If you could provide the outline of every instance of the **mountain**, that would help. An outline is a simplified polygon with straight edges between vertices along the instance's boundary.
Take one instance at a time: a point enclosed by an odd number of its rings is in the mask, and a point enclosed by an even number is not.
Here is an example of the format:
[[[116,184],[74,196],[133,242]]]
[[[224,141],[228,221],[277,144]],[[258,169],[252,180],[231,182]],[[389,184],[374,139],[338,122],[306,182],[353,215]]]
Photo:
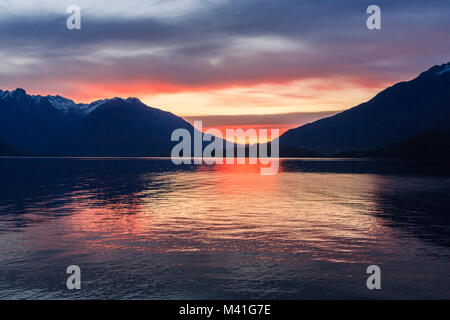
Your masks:
[[[419,158],[450,159],[450,116],[440,121],[428,130],[404,141],[391,144],[374,152],[374,156],[381,157]]]
[[[21,151],[15,148],[7,144],[0,141],[0,156],[22,156],[26,154]]]
[[[29,95],[22,89],[17,89],[13,91],[0,91],[0,140],[5,142],[21,150],[25,150],[36,155],[104,156],[168,156],[175,142],[170,141],[171,134],[175,129],[182,128],[186,129],[192,133],[194,129],[188,122],[168,112],[147,106],[135,98],[122,99],[118,98],[101,100],[88,104],[76,104],[71,100],[58,96],[35,96]]]
[[[450,63],[434,66],[411,81],[398,83],[382,91],[369,101],[333,116],[316,121],[288,131],[280,137],[280,145],[301,148],[311,149],[332,154],[338,152],[357,150],[375,150],[394,143],[403,141],[428,130],[436,123],[450,115]]]
[[[392,144],[375,152],[372,156],[377,157],[392,158],[390,157],[401,158],[424,158],[431,159],[450,159],[450,131],[445,132],[425,132],[405,141]]]
[[[63,149],[66,154],[77,155],[122,156],[169,156],[174,143],[169,140],[174,129],[183,128],[193,133],[194,128],[183,119],[172,114],[158,109],[149,107],[135,98],[122,99],[116,98],[104,102],[75,124],[66,140],[72,146]]]
[[[147,106],[136,98],[117,98],[100,100],[87,104],[80,104],[60,96],[29,95],[21,88],[11,91],[0,91],[0,141],[11,147],[29,154],[55,156],[168,156],[176,142],[171,142],[170,138],[173,131],[180,128],[188,130],[192,134],[196,131],[189,123],[171,113]],[[445,155],[447,146],[446,121],[450,116],[450,63],[434,66],[411,81],[399,83],[381,92],[369,101],[333,116],[288,131],[279,138],[281,157],[307,156],[311,157],[327,155],[345,154],[355,156],[371,155],[380,156],[412,156],[433,152]],[[404,149],[403,153],[393,152]]]
[[[22,88],[11,92],[7,91],[0,91],[0,140],[13,146],[18,149],[30,152],[36,154],[44,150],[48,150],[54,139],[68,128],[73,121],[62,112],[54,107],[46,98],[28,96]]]

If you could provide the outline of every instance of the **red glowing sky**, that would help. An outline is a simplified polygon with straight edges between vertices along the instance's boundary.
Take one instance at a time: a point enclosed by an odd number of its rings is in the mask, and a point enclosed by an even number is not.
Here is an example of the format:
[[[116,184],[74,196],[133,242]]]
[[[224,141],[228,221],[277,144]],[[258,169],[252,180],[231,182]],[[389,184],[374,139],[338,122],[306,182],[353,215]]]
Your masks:
[[[383,17],[381,30],[368,30],[365,25],[367,15],[363,6],[354,3],[326,0],[319,4],[312,1],[287,0],[282,2],[257,0],[225,1],[176,0],[152,2],[135,0],[126,5],[118,1],[78,1],[82,14],[82,30],[69,31],[65,26],[66,1],[29,1],[25,2],[6,2],[0,11],[0,89],[13,90],[19,86],[34,94],[56,94],[81,102],[114,97],[136,97],[150,106],[169,111],[190,121],[203,119],[205,127],[278,128],[282,131],[324,117],[367,101],[382,89],[399,81],[409,80],[433,65],[447,62],[450,49],[450,2],[442,1],[438,7],[425,1],[413,0],[406,2],[380,1]]]

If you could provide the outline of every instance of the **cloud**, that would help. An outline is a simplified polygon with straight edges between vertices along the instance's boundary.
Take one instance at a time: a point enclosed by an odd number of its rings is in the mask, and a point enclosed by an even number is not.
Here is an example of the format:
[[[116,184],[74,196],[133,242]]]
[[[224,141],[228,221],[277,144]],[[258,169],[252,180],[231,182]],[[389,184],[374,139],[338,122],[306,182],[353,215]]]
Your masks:
[[[136,19],[149,18],[167,21],[174,21],[181,18],[210,9],[226,1],[214,0],[130,0],[125,2],[121,0],[93,1],[86,0],[0,0],[0,18],[21,17],[40,17],[57,16],[65,13],[68,6],[73,5],[77,5],[83,9],[83,13],[89,17],[97,19],[135,20]]]
[[[382,30],[369,32],[365,26],[367,1],[331,0],[318,2],[294,0],[228,0],[98,1],[0,1],[0,88],[11,89],[19,86],[38,93],[57,93],[77,99],[126,94],[143,96],[198,93],[209,94],[239,88],[248,93],[256,86],[286,86],[294,90],[283,95],[315,95],[328,92],[330,82],[341,82],[372,93],[389,84],[410,78],[432,65],[448,62],[450,49],[450,4],[447,0],[429,2],[420,0],[379,1],[378,5],[382,8]],[[82,8],[82,30],[70,31],[65,28],[66,7],[74,2]],[[296,92],[291,82],[317,83],[310,92]],[[250,99],[243,98],[247,114]],[[254,99],[254,108],[261,108],[261,104]],[[276,108],[274,100],[266,102]],[[237,97],[232,93],[228,99]]]

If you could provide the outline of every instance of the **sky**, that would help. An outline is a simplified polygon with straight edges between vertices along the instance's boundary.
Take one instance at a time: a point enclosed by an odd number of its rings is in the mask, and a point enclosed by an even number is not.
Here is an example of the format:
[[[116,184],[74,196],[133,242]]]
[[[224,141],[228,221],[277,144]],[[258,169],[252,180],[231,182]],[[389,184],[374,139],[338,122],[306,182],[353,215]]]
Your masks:
[[[396,0],[383,1],[329,0],[304,1],[300,0],[122,0],[96,1],[0,0],[0,89],[11,90],[20,87],[33,94],[58,94],[81,103],[104,98],[134,96],[151,106],[172,112],[190,121],[203,119],[205,127],[258,127],[287,129],[336,113],[368,100],[384,88],[397,82],[411,79],[430,67],[450,61],[450,0]],[[377,4],[381,9],[381,30],[367,30],[367,6]],[[68,30],[65,23],[69,15],[66,10],[69,5],[78,5],[81,10],[81,30]]]

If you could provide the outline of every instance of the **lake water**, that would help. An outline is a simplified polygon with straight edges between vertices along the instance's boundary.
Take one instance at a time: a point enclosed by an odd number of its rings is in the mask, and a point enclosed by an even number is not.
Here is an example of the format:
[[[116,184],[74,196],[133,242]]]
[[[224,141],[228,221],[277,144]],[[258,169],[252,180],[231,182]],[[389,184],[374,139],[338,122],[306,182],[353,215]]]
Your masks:
[[[169,159],[3,158],[0,163],[0,299],[236,299],[367,299],[450,298],[450,172],[447,163],[330,159],[286,159],[281,161],[279,174],[272,176],[261,176],[257,165],[174,166]],[[77,264],[81,269],[82,290],[66,289],[66,267]],[[366,268],[373,264],[381,266],[381,290],[368,290]]]

